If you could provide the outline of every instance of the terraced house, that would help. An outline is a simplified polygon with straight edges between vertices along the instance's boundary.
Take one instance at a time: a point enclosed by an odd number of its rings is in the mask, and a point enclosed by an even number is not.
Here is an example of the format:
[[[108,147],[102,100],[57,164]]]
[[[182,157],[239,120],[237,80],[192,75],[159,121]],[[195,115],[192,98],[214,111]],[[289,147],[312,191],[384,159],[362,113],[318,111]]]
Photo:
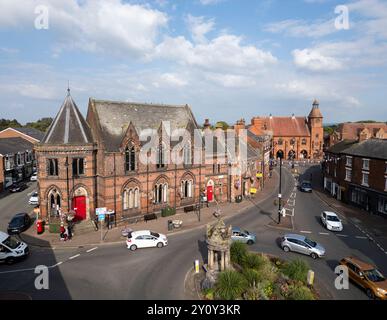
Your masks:
[[[104,207],[115,212],[117,220],[126,219],[130,220],[171,207],[176,209],[189,208],[199,203],[200,199],[210,202],[234,201],[237,195],[247,194],[251,185],[242,183],[243,175],[238,176],[239,184],[229,174],[229,160],[226,152],[211,157],[213,161],[205,163],[204,158],[203,146],[194,142],[204,140],[203,133],[199,128],[191,109],[188,105],[173,106],[109,101],[90,99],[86,120],[82,115],[71,96],[69,91],[59,111],[42,141],[35,148],[39,166],[38,174],[39,182],[40,209],[42,217],[49,221],[57,219],[60,208],[65,212],[74,210],[78,220],[94,219],[96,208]],[[172,139],[173,133],[183,129],[188,136],[186,140]],[[146,149],[153,136],[152,129],[158,139],[145,154],[140,151]],[[249,150],[249,160],[259,156],[259,152]],[[182,161],[171,161],[179,156]],[[154,159],[147,157],[155,154]]]

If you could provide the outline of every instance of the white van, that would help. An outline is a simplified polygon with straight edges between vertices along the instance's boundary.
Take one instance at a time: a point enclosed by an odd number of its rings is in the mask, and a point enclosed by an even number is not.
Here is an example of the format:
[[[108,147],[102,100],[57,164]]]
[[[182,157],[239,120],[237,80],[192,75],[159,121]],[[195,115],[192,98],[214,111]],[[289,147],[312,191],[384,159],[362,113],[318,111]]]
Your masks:
[[[8,234],[0,231],[0,261],[3,261],[8,264],[12,264],[17,260],[26,256],[29,254],[29,249],[27,244],[23,242],[18,240],[16,237],[8,235]]]

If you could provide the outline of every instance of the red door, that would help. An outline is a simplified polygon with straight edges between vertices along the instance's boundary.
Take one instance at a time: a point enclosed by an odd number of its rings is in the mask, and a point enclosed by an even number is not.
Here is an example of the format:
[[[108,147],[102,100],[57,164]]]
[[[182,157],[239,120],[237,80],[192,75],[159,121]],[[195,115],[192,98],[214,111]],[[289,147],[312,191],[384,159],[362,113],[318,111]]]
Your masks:
[[[80,196],[78,197],[74,197],[72,201],[72,209],[76,212],[75,219],[78,220],[85,220],[86,218],[86,197],[84,196]]]
[[[207,200],[208,202],[212,202],[213,200],[213,186],[208,186],[207,189]]]

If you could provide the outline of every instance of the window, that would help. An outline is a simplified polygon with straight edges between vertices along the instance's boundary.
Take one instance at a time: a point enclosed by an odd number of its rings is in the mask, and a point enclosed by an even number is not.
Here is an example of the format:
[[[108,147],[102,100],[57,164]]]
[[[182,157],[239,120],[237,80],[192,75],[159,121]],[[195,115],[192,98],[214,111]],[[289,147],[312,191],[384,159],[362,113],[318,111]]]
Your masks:
[[[350,169],[346,168],[346,173],[345,180],[351,182],[352,180],[352,169]]]
[[[346,166],[352,167],[352,157],[348,156],[346,158]]]
[[[278,145],[283,145],[283,139],[280,138],[278,141]]]
[[[125,189],[123,195],[123,208],[124,210],[133,209],[138,209],[140,206],[140,199],[139,188],[137,187],[135,188]]]
[[[387,198],[379,198],[378,203],[378,211],[381,213],[387,214]]]
[[[334,167],[334,177],[337,177],[337,169],[338,168]]]
[[[367,186],[369,186],[369,173],[365,172],[363,172],[362,177],[362,185]]]
[[[165,146],[162,142],[158,147],[157,152],[157,168],[164,168],[165,166]]]
[[[48,171],[48,175],[51,176],[57,176],[59,175],[58,164],[58,159],[48,159],[48,165],[47,163]]]
[[[307,144],[307,140],[305,139],[306,138],[302,139],[302,145],[306,145]]]
[[[193,180],[183,180],[181,183],[181,194],[182,198],[192,198],[193,192]]]
[[[73,158],[72,163],[73,176],[80,176],[85,174],[85,162],[83,158]]]
[[[192,154],[191,147],[190,143],[188,143],[184,146],[183,153],[184,161],[184,165],[191,165],[192,163]]]
[[[21,155],[22,154],[18,153],[16,155],[16,162],[17,166],[20,166],[22,164],[22,160]]]
[[[168,185],[167,183],[163,184],[159,184],[155,185],[154,190],[154,203],[157,204],[167,203]]]
[[[292,145],[295,145],[296,139],[294,138],[293,137],[290,141],[291,146]]]
[[[371,160],[367,159],[363,159],[363,168],[362,166],[363,170],[369,170],[369,161]]]
[[[129,147],[127,147],[125,151],[125,170],[126,172],[135,171],[136,165],[136,158],[135,147],[133,146]]]
[[[387,191],[387,176],[385,176],[385,191]]]

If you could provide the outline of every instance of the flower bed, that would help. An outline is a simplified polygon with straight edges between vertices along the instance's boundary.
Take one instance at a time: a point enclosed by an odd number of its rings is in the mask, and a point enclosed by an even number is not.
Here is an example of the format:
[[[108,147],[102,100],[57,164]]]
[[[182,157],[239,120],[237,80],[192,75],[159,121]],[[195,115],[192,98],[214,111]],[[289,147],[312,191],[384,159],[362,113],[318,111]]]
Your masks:
[[[220,273],[216,283],[212,288],[203,290],[202,294],[206,300],[235,300],[239,299],[246,300],[313,300],[318,299],[318,295],[313,288],[307,287],[307,274],[310,267],[305,261],[298,259],[286,262],[276,257],[248,252],[245,244],[234,242],[231,248],[231,258],[234,270],[228,270]]]

